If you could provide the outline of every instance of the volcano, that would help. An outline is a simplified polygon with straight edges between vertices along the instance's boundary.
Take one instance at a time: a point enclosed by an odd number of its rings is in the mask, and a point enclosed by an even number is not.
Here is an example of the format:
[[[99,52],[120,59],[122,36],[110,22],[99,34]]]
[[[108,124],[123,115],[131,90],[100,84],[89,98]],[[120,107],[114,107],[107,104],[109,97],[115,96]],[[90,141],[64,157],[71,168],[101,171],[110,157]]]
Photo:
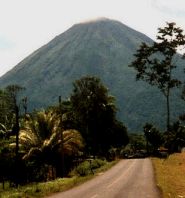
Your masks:
[[[98,20],[76,24],[63,33],[57,36],[47,44],[38,49],[0,78],[0,82],[1,88],[11,84],[18,84],[26,88],[24,95],[28,96],[29,104],[29,110],[44,108],[50,105],[56,104],[58,100],[58,96],[61,95],[63,99],[67,99],[72,92],[73,87],[72,83],[76,80],[84,76],[89,75],[99,77],[103,83],[109,90],[111,95],[115,96],[118,109],[118,118],[127,126],[130,131],[137,131],[142,130],[142,126],[147,122],[151,122],[160,127],[164,127],[166,120],[166,106],[165,99],[160,91],[143,82],[135,81],[135,71],[128,66],[134,59],[133,55],[136,51],[141,43],[144,42],[149,44],[153,42],[149,37],[125,25],[118,21],[103,18]],[[173,97],[171,102],[173,119],[177,118],[182,112],[185,106],[176,92]],[[177,74],[182,78],[183,69]],[[180,69],[184,63],[179,61]]]

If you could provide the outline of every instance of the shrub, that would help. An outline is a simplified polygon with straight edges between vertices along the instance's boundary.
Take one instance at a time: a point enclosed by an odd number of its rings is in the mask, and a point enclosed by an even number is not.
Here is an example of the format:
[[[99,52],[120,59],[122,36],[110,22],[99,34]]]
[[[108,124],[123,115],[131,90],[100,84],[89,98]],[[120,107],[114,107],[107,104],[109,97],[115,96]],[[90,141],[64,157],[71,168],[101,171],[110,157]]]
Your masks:
[[[74,169],[70,174],[70,176],[78,175],[82,176],[86,176],[90,174],[94,174],[93,170],[97,169],[106,164],[106,161],[104,160],[98,159],[94,159],[96,160],[92,160],[90,161],[88,160],[83,162]]]
[[[90,174],[91,169],[90,168],[90,163],[88,161],[84,161],[86,162],[83,162],[77,167],[75,171],[78,175],[82,176],[86,176],[86,175]]]
[[[92,160],[91,163],[91,169],[95,169],[99,168],[107,163],[106,162],[105,160],[98,159],[94,159],[96,160]]]

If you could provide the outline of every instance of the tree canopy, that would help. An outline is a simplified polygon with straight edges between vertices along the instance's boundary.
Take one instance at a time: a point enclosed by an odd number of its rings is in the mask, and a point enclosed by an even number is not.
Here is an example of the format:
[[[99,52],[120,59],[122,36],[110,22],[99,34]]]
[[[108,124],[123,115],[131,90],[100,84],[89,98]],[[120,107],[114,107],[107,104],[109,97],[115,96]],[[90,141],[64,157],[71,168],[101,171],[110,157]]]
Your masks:
[[[150,46],[146,43],[142,43],[140,47],[135,55],[135,59],[130,65],[130,67],[133,67],[137,72],[136,76],[136,80],[143,80],[149,83],[150,85],[155,86],[162,92],[166,99],[167,111],[167,130],[169,130],[170,124],[170,100],[169,100],[171,89],[179,86],[182,82],[177,78],[175,77],[174,70],[177,66],[175,63],[174,59],[177,55],[178,50],[185,45],[185,36],[181,28],[177,27],[175,23],[167,23],[165,27],[158,29],[157,42],[155,42]]]
[[[117,127],[117,134],[121,134],[122,133],[126,135],[124,136],[117,135],[117,140],[122,141],[118,137],[123,137],[122,144],[127,144],[128,140],[126,128],[120,127],[120,123],[116,122],[116,107],[114,102],[115,98],[108,94],[108,89],[101,83],[100,79],[95,77],[90,76],[86,76],[74,82],[74,89],[70,99],[71,100],[72,108],[75,114],[78,121],[80,130],[85,140],[88,147],[87,150],[93,154],[97,153],[101,154],[103,153],[105,154],[111,146],[111,145],[116,144],[115,140],[116,134],[113,133],[113,129]]]

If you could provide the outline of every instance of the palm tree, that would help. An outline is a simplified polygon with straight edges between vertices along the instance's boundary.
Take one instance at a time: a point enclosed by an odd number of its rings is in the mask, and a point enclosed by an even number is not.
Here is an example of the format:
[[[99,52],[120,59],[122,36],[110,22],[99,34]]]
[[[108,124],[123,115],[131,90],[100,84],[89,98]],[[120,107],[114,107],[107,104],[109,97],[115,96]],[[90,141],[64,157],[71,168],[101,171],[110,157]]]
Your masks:
[[[64,149],[64,154],[67,155],[78,155],[81,150],[82,149],[84,145],[83,144],[82,136],[81,135],[77,130],[73,129],[68,129],[63,132],[63,137],[64,143],[63,141]]]
[[[71,156],[78,155],[79,151],[83,148],[83,143],[82,138],[79,132],[75,130],[71,129],[71,130],[62,131],[61,128],[60,120],[57,114],[53,113],[53,111],[40,111],[33,117],[28,116],[23,129],[20,130],[20,148],[24,154],[23,155],[24,160],[32,161],[34,160],[42,162],[42,164],[51,166],[56,170],[57,164],[60,160],[58,159],[61,155],[62,151],[65,156]],[[61,137],[62,132],[64,137],[62,138]],[[63,147],[63,151],[61,150]]]

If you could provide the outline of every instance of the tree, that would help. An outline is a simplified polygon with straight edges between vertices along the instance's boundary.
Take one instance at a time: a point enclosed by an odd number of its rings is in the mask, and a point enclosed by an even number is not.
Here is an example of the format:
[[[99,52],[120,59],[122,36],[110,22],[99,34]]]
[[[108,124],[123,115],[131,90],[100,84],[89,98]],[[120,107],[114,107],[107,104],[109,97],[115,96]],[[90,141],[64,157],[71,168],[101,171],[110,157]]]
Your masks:
[[[166,127],[169,132],[170,126],[170,99],[171,89],[177,87],[181,84],[180,80],[176,78],[173,71],[177,66],[175,65],[174,58],[177,54],[177,50],[181,47],[185,45],[185,35],[183,34],[183,30],[178,27],[177,28],[175,23],[169,23],[163,28],[158,29],[157,42],[153,42],[151,46],[143,42],[135,55],[134,55],[136,59],[129,65],[137,70],[136,80],[143,80],[149,83],[150,85],[155,86],[159,89],[166,98],[167,118]]]
[[[12,114],[15,115],[15,122],[12,129],[12,133],[14,133],[16,137],[15,157],[15,179],[16,187],[18,187],[19,173],[19,167],[20,163],[19,156],[19,132],[20,128],[19,123],[19,111],[18,96],[19,92],[24,89],[24,88],[18,85],[10,85],[5,88],[6,97],[6,101],[7,99],[9,106],[10,104],[10,109],[9,109]]]
[[[20,143],[23,155],[23,159],[30,162],[34,162],[40,168],[46,165],[51,165],[57,171],[59,177],[61,172],[62,167],[57,163],[60,162],[61,152],[61,143],[62,145],[60,122],[58,115],[51,111],[47,112],[43,111],[40,111],[33,117],[28,116],[24,128],[20,130]],[[71,129],[72,130],[67,130],[63,131],[63,139],[64,155],[67,156],[78,155],[78,152],[82,150],[83,146],[83,141],[81,136],[79,132],[75,130]],[[46,173],[43,174],[46,175]]]
[[[165,145],[168,149],[170,153],[179,152],[181,148],[185,146],[185,127],[182,123],[183,120],[184,122],[184,120],[183,116],[181,121],[179,121],[175,122],[171,127],[170,133],[166,135],[165,141]]]
[[[144,150],[146,147],[145,143],[145,139],[143,135],[143,134],[132,133],[130,134],[129,135],[129,140],[128,151],[129,153],[133,153],[133,152],[135,153],[139,150]]]
[[[7,120],[8,116],[7,113],[8,107],[7,102],[5,98],[5,94],[4,90],[0,90],[0,123],[4,125],[7,125],[8,119]]]
[[[117,120],[115,120],[112,126],[111,131],[112,129],[111,142],[111,146],[115,147],[116,148],[120,148],[125,146],[129,143],[129,139],[127,131],[127,129],[123,124],[123,123]]]
[[[155,151],[162,145],[163,141],[163,137],[162,135],[152,124],[146,123],[143,128],[145,137],[146,138],[147,146],[147,151],[149,154],[149,142],[153,148],[153,152],[157,152]]]
[[[13,103],[12,98],[11,98],[8,90],[6,89],[4,90],[0,90],[0,123],[6,127],[4,128],[12,129],[13,126],[11,125],[14,125],[15,121],[15,105]]]
[[[119,131],[118,128],[122,131],[121,126],[115,123],[116,108],[114,102],[114,98],[108,94],[108,89],[101,83],[100,79],[92,76],[86,76],[74,82],[74,89],[70,99],[74,116],[76,120],[77,125],[77,129],[81,132],[84,139],[86,143],[86,152],[93,155],[105,155],[112,144],[116,144],[113,137],[114,135],[113,128],[117,126],[117,131]]]
[[[5,181],[13,181],[14,178],[13,178],[15,174],[14,170],[15,166],[15,152],[12,152],[9,145],[13,142],[14,142],[13,138],[9,138],[7,139],[6,135],[0,137],[0,183],[3,182],[3,189],[5,186]],[[4,132],[4,127],[2,127],[2,128]],[[6,128],[5,130],[5,135],[6,133]]]

